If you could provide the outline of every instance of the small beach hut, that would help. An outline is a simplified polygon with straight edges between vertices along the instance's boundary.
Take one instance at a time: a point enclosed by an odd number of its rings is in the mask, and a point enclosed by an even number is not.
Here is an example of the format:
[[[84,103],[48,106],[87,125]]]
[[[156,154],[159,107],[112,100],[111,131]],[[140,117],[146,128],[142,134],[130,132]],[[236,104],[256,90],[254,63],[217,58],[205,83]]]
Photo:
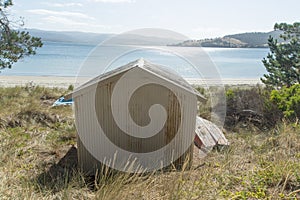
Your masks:
[[[203,101],[204,97],[195,90],[181,77],[177,74],[172,72],[164,67],[140,59],[96,77],[77,88],[72,94],[74,102],[76,127],[78,135],[78,153],[79,165],[82,170],[87,173],[93,174],[104,164],[112,168],[123,171],[135,172],[137,168],[133,167],[129,169],[128,160],[134,159],[141,167],[149,171],[155,170],[161,167],[174,166],[179,169],[187,159],[190,166],[192,161],[193,149],[193,142],[195,134],[195,127],[197,111],[197,101]]]

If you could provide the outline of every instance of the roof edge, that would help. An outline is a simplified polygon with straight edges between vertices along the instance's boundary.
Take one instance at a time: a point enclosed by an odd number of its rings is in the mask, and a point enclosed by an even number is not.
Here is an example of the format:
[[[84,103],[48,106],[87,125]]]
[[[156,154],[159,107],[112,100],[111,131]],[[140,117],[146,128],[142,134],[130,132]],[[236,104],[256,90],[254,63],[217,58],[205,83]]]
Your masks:
[[[145,63],[149,63],[149,64],[153,65],[152,63],[147,61],[142,58],[138,59],[125,65],[105,73],[101,74],[100,75],[95,77],[84,83],[77,88],[71,93],[68,94],[64,96],[66,100],[67,99],[71,99],[75,93],[79,92],[79,91],[84,89],[95,84],[100,81],[105,80],[111,77],[119,74],[137,67],[146,71],[151,74],[171,83],[176,85],[182,89],[195,95],[196,95],[198,101],[202,102],[206,102],[208,100],[191,86],[190,90],[180,85],[172,80],[165,77],[148,69],[145,67]],[[189,85],[190,85],[186,80],[179,75],[178,74],[179,77]]]

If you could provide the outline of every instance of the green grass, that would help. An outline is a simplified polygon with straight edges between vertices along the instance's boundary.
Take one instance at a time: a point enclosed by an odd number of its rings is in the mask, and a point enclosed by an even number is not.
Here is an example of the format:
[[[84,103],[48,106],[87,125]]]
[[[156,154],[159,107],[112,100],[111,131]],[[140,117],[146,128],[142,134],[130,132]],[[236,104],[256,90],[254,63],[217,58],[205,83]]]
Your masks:
[[[159,172],[143,175],[136,175],[121,173],[113,174],[103,173],[95,179],[86,176],[78,171],[76,167],[76,137],[73,114],[71,107],[51,108],[51,103],[57,98],[68,91],[60,89],[53,89],[37,87],[33,88],[0,88],[0,199],[295,199],[300,198],[300,125],[282,122],[270,130],[266,131],[247,129],[241,129],[227,132],[226,136],[231,143],[230,147],[221,151],[214,150],[203,160],[195,158],[191,170],[181,171]]]

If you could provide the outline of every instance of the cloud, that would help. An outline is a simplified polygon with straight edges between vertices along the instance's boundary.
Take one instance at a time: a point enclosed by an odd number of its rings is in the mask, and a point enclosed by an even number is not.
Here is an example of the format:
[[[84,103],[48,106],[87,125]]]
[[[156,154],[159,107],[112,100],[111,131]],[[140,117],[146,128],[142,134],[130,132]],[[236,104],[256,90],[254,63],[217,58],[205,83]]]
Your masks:
[[[109,3],[135,3],[135,0],[88,0],[94,2]]]
[[[84,19],[92,20],[96,19],[85,14],[77,12],[60,11],[47,10],[45,9],[31,9],[33,10],[28,10],[26,11],[33,14],[42,15],[49,15],[53,16],[70,17]]]
[[[64,27],[68,27],[77,28],[77,27],[81,29],[83,28],[90,29],[109,29],[113,28],[112,26],[108,26],[99,24],[83,22],[77,21],[66,17],[52,16],[47,16],[42,19],[47,21],[47,23],[56,24],[60,24],[64,26]]]
[[[223,29],[219,27],[212,27],[204,26],[202,27],[198,27],[191,29],[190,34],[194,39],[198,39],[211,38],[220,37],[224,35],[224,29]]]
[[[70,25],[70,26],[75,25],[80,25],[84,24],[83,22],[79,22],[71,19],[69,18],[63,17],[53,16],[50,16],[42,18],[47,21],[47,23],[59,24]]]
[[[69,3],[55,3],[43,2],[41,3],[48,6],[57,7],[82,7],[83,5],[84,4],[71,2]]]

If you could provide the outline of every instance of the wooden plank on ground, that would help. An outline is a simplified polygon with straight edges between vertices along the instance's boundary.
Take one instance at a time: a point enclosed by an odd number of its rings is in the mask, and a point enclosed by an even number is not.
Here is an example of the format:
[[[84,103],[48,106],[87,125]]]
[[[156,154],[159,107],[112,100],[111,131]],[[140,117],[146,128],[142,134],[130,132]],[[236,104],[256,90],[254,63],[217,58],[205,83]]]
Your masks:
[[[226,138],[223,133],[221,129],[219,128],[213,123],[207,120],[197,116],[196,119],[196,124],[195,131],[196,135],[194,140],[196,145],[200,150],[199,153],[200,153],[200,157],[205,157],[209,151],[210,152],[213,148],[214,147],[219,145],[224,146],[228,146],[229,144],[228,140]]]

